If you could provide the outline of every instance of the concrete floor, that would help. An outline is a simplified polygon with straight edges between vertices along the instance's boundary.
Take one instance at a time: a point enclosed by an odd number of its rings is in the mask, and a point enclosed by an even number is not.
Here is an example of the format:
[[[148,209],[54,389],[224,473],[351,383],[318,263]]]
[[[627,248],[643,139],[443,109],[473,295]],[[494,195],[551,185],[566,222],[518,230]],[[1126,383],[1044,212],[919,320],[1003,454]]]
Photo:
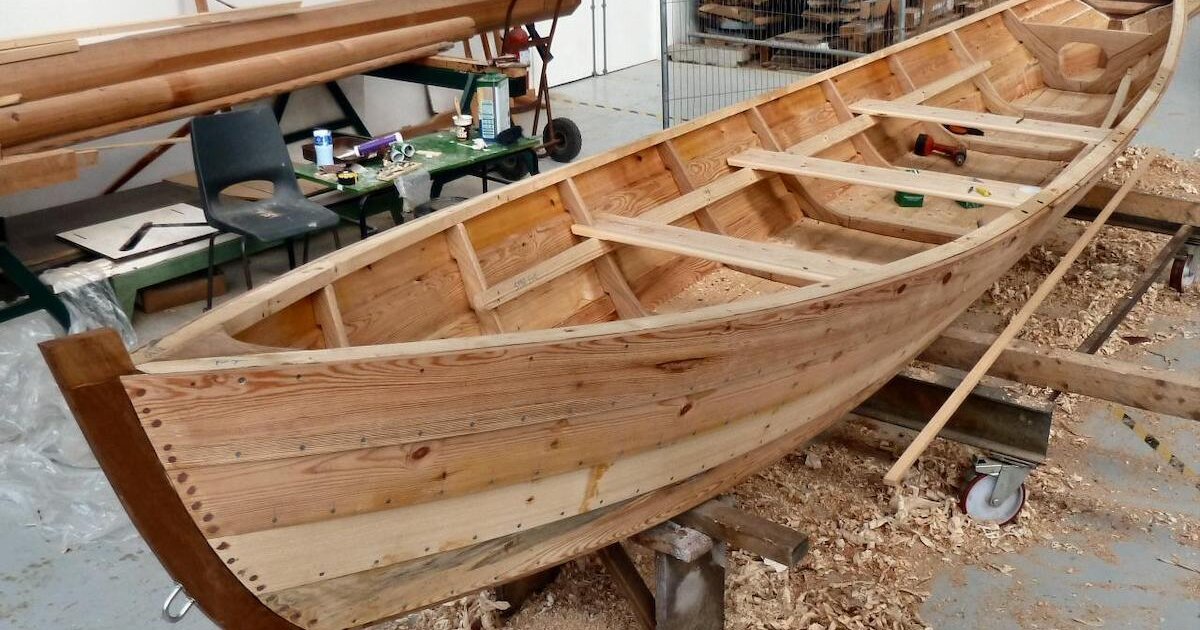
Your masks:
[[[1200,600],[1196,574],[1161,563],[1156,558],[1174,558],[1184,564],[1200,568],[1200,551],[1194,546],[1182,546],[1159,528],[1122,532],[1121,541],[1102,549],[1085,540],[1074,541],[1083,551],[1077,554],[1043,544],[1001,559],[1015,568],[1010,576],[977,568],[950,567],[931,584],[932,595],[923,612],[925,621],[936,627],[1013,628],[1012,614],[1034,607],[1046,612],[1024,627],[1086,627],[1101,618],[1106,628],[1200,628]],[[171,587],[171,581],[140,539],[94,543],[63,553],[58,542],[22,522],[8,503],[0,503],[0,628],[109,630],[149,627],[159,623],[159,606]],[[599,153],[661,129],[658,65],[651,63],[555,89],[554,115],[572,118],[583,131],[585,156]],[[1195,489],[1167,471],[1155,471],[1155,458],[1123,427],[1113,423],[1098,404],[1084,430],[1096,440],[1077,473],[1111,490],[1118,501],[1132,508],[1165,508],[1200,518]],[[1177,78],[1151,121],[1141,131],[1137,142],[1157,144],[1178,155],[1191,157],[1200,145],[1200,115],[1195,106],[1200,93],[1200,29],[1192,29]],[[700,114],[699,108],[732,103],[749,96],[736,88],[736,72],[701,70],[713,97],[708,103],[673,101],[689,117]],[[141,339],[150,339],[166,333],[201,312],[198,303],[151,316],[138,313],[133,322]],[[1153,421],[1171,429],[1187,461],[1200,463],[1200,429],[1194,423],[1164,418]],[[278,249],[253,257],[254,276],[260,282],[287,269],[284,255]],[[1200,368],[1200,347],[1194,341],[1175,344],[1168,350],[1177,368]],[[1109,514],[1092,513],[1075,515],[1099,531],[1121,526]],[[480,189],[477,180],[463,180],[447,187],[444,195],[472,196]],[[214,627],[196,610],[175,627],[188,630]],[[232,296],[243,290],[236,266],[226,269]],[[1200,335],[1200,314],[1181,324]],[[760,79],[764,88],[796,77]],[[331,243],[327,239],[313,244],[316,253],[328,251]],[[682,82],[690,80],[683,69],[675,69],[673,83]],[[349,226],[343,232],[344,243],[357,237]],[[388,227],[391,221],[381,214],[379,227]],[[559,166],[543,159],[543,171]]]

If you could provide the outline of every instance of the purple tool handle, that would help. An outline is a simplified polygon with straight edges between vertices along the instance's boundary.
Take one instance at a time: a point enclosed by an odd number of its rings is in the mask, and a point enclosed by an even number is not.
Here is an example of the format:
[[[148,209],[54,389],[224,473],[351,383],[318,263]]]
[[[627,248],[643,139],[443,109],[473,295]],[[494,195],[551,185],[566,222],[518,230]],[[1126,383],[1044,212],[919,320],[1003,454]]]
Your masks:
[[[354,151],[357,157],[362,157],[370,154],[387,147],[392,144],[403,141],[401,133],[393,133],[382,137],[376,138],[355,146]]]

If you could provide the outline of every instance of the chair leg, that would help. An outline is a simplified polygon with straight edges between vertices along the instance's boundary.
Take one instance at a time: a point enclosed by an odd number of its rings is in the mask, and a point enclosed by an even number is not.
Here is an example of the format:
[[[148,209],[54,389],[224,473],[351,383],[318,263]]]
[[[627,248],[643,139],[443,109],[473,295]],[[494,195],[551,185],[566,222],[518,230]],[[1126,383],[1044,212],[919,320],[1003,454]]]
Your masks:
[[[208,238],[207,261],[207,290],[205,311],[211,310],[213,305],[214,281],[215,245],[215,240],[218,233],[214,233]]]
[[[253,289],[253,286],[249,261],[246,249],[246,237],[242,237],[240,241],[241,247],[241,257],[245,282],[247,290]]]
[[[286,239],[285,244],[287,249],[289,269],[295,269],[296,265],[295,253],[292,239]]]
[[[307,264],[309,260],[309,252],[310,234],[305,232],[303,240],[302,253],[302,263]]]
[[[335,247],[335,250],[341,248],[340,236],[337,224],[331,230],[334,243]]]

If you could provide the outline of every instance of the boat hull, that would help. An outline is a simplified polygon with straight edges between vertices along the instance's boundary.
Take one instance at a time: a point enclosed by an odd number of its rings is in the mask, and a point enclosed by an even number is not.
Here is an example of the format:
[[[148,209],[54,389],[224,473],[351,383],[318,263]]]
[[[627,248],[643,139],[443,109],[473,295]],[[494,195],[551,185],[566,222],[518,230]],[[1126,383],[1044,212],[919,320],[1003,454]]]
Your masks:
[[[46,355],[93,448],[141,532],[169,570],[221,625],[264,627],[344,628],[365,625],[529,574],[613,543],[726,491],[835,423],[907,364],[1045,234],[1097,180],[1127,144],[1137,124],[1152,109],[1177,57],[1181,26],[1176,25],[1150,87],[1113,132],[1078,156],[1030,200],[964,236],[894,262],[770,295],[686,312],[517,332],[362,345],[317,349],[262,351],[264,324],[284,328],[294,304],[311,318],[338,311],[334,283],[403,251],[413,250],[507,203],[557,188],[580,195],[573,180],[625,160],[634,171],[657,137],[506,189],[348,248],[229,303],[139,354],[137,368],[117,343],[90,336],[48,344]],[[750,113],[842,72],[834,70],[799,87],[662,134],[668,140],[721,136],[753,125]],[[887,70],[877,62],[889,54],[938,46],[947,27],[847,66],[847,91]],[[726,159],[747,147],[730,142],[693,161],[717,179],[727,170]],[[595,207],[616,214],[639,211],[636,194],[617,191]],[[999,12],[1023,4],[1014,1],[963,22],[981,32],[1003,27]],[[489,312],[458,289],[464,313],[484,326]],[[299,336],[339,339],[321,324],[296,327]],[[102,358],[83,373],[71,366],[89,353]],[[470,267],[460,246],[457,260],[465,286]]]

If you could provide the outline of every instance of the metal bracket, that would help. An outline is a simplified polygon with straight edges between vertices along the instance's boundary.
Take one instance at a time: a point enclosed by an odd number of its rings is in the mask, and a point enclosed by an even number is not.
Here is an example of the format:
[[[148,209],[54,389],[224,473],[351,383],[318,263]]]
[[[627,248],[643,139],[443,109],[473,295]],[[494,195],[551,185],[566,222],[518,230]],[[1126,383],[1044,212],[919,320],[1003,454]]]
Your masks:
[[[994,507],[1001,505],[1010,497],[1017,492],[1032,470],[1029,464],[1016,459],[996,455],[994,456],[975,456],[973,464],[976,473],[998,477],[988,501],[990,505]]]
[[[181,584],[175,583],[172,590],[162,605],[161,614],[163,619],[170,623],[177,623],[182,620],[195,604],[195,600],[186,594]],[[186,601],[177,611],[173,609],[174,601],[182,594]]]

